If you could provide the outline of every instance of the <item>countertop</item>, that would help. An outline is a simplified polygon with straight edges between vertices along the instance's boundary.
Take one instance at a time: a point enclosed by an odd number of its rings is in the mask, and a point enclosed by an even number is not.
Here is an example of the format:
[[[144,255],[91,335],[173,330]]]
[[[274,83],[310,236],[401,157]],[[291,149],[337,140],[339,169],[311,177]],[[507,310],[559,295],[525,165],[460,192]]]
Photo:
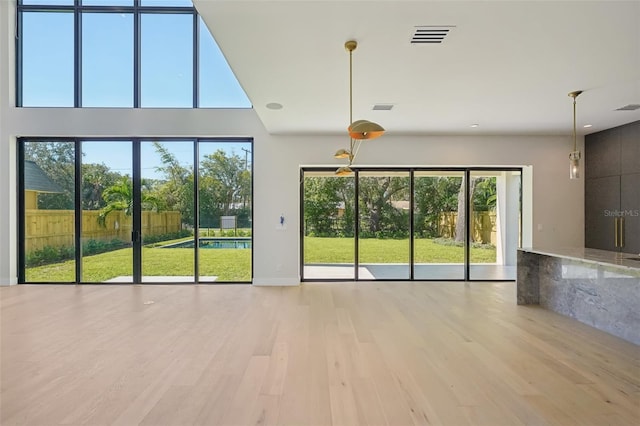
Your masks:
[[[522,251],[537,254],[550,256],[599,264],[608,266],[613,265],[640,271],[640,255],[627,253],[616,252],[587,248],[556,248],[550,249],[546,248],[528,247],[517,249]]]

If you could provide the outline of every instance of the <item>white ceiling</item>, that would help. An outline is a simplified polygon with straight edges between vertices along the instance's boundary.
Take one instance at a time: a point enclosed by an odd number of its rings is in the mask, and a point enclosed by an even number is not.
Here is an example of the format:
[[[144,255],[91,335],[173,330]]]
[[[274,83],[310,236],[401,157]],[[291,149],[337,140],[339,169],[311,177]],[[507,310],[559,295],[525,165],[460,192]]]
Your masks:
[[[388,134],[423,135],[453,134],[514,135],[564,135],[572,133],[572,111],[570,91],[583,90],[577,101],[579,134],[587,134],[640,119],[640,111],[614,111],[628,104],[640,104],[640,1],[303,1],[193,0],[194,4],[208,26],[268,131],[277,134],[344,134],[349,121],[348,75],[349,59],[343,43],[353,38],[359,44],[353,55],[354,119],[367,119],[384,125]],[[450,25],[455,27],[442,43],[417,45],[409,43],[416,27],[425,25]],[[392,111],[372,111],[373,104],[394,104]],[[280,110],[267,109],[266,104],[275,102],[284,105]]]

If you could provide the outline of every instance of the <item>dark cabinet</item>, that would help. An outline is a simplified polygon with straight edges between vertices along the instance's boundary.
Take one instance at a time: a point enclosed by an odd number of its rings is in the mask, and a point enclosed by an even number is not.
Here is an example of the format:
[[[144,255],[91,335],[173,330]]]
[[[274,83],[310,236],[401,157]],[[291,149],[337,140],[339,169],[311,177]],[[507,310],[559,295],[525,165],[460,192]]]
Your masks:
[[[640,250],[640,121],[589,135],[585,139],[585,247],[639,254]]]
[[[609,176],[611,177],[594,178],[585,182],[585,247],[606,250],[619,250],[615,233],[617,226],[616,216],[614,216],[619,209],[620,203],[620,176]]]
[[[620,139],[621,161],[621,175],[640,173],[640,121],[638,121],[624,126],[620,127]]]
[[[623,252],[630,253],[640,254],[640,173],[626,174],[621,176],[621,187],[620,191],[621,205],[621,215],[619,219],[619,234],[622,239],[619,244]],[[635,142],[640,145],[640,139]]]

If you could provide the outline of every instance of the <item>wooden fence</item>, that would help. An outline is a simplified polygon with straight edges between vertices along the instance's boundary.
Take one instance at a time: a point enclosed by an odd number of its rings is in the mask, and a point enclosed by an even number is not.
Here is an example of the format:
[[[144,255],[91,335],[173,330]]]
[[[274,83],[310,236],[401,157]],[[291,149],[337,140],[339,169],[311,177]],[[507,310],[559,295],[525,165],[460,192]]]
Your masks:
[[[472,242],[480,242],[484,244],[496,244],[496,214],[493,212],[473,212]],[[439,231],[441,237],[446,238],[454,238],[457,220],[457,212],[447,212],[441,214],[440,218]]]
[[[44,210],[34,209],[26,210],[25,223],[25,249],[27,253],[46,247],[74,247],[74,210]],[[107,216],[104,227],[98,223],[99,210],[84,210],[82,214],[82,241],[94,240],[109,241],[116,239],[124,241],[131,241],[132,217],[126,215],[121,211],[113,211]],[[166,234],[181,231],[181,212],[173,211],[156,212],[142,211],[142,235],[145,236]]]

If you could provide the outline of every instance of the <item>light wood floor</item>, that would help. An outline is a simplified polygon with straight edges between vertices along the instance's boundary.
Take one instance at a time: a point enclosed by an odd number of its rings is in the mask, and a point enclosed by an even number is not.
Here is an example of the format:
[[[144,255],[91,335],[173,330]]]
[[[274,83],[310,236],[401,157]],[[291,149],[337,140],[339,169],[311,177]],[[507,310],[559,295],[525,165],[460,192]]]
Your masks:
[[[408,425],[419,424],[469,425],[640,425],[640,348],[542,308],[515,306],[515,283],[466,283],[386,282],[382,283],[322,283],[272,289],[239,285],[215,286],[20,286],[1,289],[1,425],[48,425],[224,425],[279,424],[302,425]]]

